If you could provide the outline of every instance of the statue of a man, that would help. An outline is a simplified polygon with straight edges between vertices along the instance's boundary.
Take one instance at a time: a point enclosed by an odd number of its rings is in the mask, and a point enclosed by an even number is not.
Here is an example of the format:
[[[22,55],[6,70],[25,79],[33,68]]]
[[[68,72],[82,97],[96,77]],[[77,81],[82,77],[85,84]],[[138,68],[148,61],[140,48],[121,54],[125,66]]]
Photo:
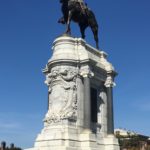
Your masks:
[[[91,9],[89,9],[87,5],[84,1],[85,0],[60,0],[61,5],[62,5],[61,9],[63,14],[63,18],[62,16],[58,21],[59,23],[66,24],[66,29],[65,33],[68,34],[72,33],[71,32],[70,23],[72,21],[77,22],[80,28],[80,30],[83,40],[85,37],[85,29],[88,27],[90,27],[93,33],[95,41],[96,41],[96,45],[97,49],[99,49],[98,40],[98,24],[95,16]]]
[[[84,15],[86,12],[85,12],[87,8],[87,4],[85,4],[84,0],[69,0],[68,5],[72,5],[74,2],[78,2],[80,5],[81,9]]]

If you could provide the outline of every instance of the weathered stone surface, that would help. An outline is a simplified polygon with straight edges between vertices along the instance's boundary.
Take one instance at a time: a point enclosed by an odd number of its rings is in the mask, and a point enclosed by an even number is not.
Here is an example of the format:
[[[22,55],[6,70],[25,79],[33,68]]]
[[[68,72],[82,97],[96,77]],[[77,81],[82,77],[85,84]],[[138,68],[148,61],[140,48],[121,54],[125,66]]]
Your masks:
[[[60,122],[61,120],[68,119],[77,118],[77,88],[76,81],[78,74],[78,69],[75,67],[71,66],[67,66],[63,65],[65,66],[56,66],[52,68],[50,73],[47,73],[45,83],[48,85],[49,89],[49,109],[44,120],[45,124],[49,125],[48,124]]]
[[[118,142],[116,138],[112,135],[108,135],[108,127],[113,127],[113,123],[108,122],[108,118],[112,118],[113,114],[108,110],[108,105],[113,104],[107,101],[112,101],[111,96],[108,96],[107,88],[113,87],[114,83],[114,78],[116,73],[112,64],[107,61],[107,55],[105,52],[97,50],[86,43],[83,39],[79,38],[75,38],[64,36],[57,38],[54,42],[52,47],[53,53],[51,58],[50,58],[46,67],[43,71],[46,76],[46,80],[45,82],[48,87],[48,99],[49,101],[48,106],[48,110],[45,116],[44,121],[44,127],[41,132],[37,137],[33,148],[27,150],[95,150],[119,150]],[[90,88],[95,88],[97,94],[96,98],[95,107],[97,114],[95,114],[91,111],[91,103],[93,102],[90,96],[91,94]],[[90,118],[94,115],[96,115],[97,119],[97,122],[92,122]]]

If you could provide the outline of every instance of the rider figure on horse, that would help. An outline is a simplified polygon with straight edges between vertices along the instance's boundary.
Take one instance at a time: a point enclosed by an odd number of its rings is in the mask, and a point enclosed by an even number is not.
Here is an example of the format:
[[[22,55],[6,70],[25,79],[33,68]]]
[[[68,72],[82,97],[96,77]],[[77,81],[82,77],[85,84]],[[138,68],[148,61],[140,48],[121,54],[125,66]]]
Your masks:
[[[81,9],[83,14],[86,14],[86,9],[88,9],[87,4],[83,1],[85,0],[69,0],[68,6],[69,5],[70,5],[75,2],[79,3]]]
[[[61,6],[61,10],[63,14],[63,15],[58,21],[58,23],[66,24],[66,29],[65,33],[67,34],[71,34],[70,22],[72,21],[77,22],[80,28],[81,35],[84,40],[85,37],[85,29],[88,27],[90,27],[93,33],[95,41],[96,41],[96,45],[97,49],[99,49],[98,40],[98,24],[94,14],[91,9],[89,9],[87,5],[84,1],[85,0],[60,0]]]

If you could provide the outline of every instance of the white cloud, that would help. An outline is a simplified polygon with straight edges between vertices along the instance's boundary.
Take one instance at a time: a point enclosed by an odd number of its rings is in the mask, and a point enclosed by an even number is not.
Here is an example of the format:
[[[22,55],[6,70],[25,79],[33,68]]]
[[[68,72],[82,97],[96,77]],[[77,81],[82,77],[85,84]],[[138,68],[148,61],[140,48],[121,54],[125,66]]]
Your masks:
[[[144,112],[150,111],[150,101],[148,97],[146,100],[143,100],[142,98],[139,100],[135,100],[132,102],[132,106],[140,111],[146,111]]]
[[[145,102],[147,103],[143,103],[139,105],[139,108],[143,111],[150,111],[150,102]]]
[[[17,129],[21,126],[20,125],[19,123],[11,122],[0,122],[0,130],[13,129]]]

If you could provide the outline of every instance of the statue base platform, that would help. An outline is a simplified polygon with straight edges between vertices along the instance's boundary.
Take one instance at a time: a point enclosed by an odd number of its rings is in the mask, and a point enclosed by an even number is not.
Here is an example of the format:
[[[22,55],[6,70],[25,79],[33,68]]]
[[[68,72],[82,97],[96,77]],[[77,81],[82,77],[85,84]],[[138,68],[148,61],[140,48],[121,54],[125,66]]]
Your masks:
[[[75,38],[65,35],[63,35],[55,40],[52,47],[53,53],[47,64],[45,69],[43,71],[46,76],[46,83],[48,87],[48,97],[49,103],[48,110],[45,116],[44,121],[44,127],[41,132],[37,137],[34,144],[34,148],[25,150],[119,150],[119,146],[118,141],[113,135],[108,135],[108,131],[113,134],[113,116],[112,111],[108,109],[114,106],[107,106],[113,103],[107,103],[111,101],[111,93],[106,91],[108,87],[113,85],[113,80],[115,73],[114,67],[107,60],[107,54],[104,52],[96,49],[86,43],[83,39],[79,38]]]
[[[120,150],[118,145],[118,141],[113,135],[105,137],[98,136],[98,135],[88,130],[80,129],[80,130],[72,126],[65,126],[67,127],[61,126],[52,126],[47,128],[47,127],[42,130],[41,134],[38,135],[36,140],[35,143],[34,148],[26,149],[27,150]]]

